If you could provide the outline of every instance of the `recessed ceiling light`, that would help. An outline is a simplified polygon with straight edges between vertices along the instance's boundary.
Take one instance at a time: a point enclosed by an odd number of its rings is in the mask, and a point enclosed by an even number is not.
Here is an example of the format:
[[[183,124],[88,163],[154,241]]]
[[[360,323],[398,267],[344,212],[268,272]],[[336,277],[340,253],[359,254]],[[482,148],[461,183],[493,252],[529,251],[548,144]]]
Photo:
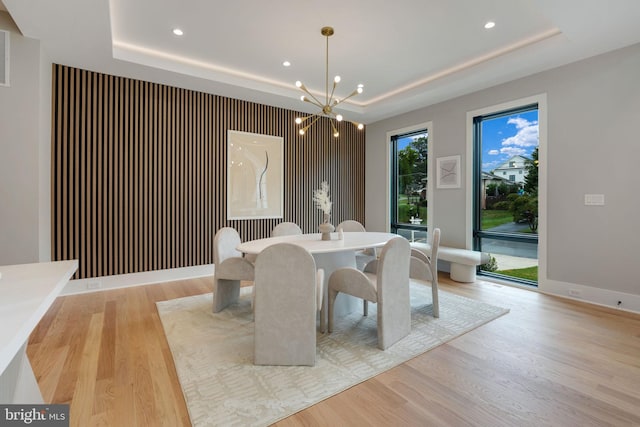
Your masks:
[[[494,27],[495,27],[495,22],[491,21],[488,21],[484,26],[485,29],[490,29]]]
[[[184,34],[182,30],[179,28],[174,28],[172,31],[174,35],[178,36],[182,36]]]
[[[281,64],[285,67],[287,67],[291,66],[291,63],[289,61],[285,61]]]

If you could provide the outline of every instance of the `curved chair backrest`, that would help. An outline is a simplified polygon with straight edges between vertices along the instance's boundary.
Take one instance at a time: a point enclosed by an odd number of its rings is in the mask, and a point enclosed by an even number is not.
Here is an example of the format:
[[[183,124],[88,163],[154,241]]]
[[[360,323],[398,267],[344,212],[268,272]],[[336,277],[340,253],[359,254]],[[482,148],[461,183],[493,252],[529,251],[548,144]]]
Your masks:
[[[336,231],[338,231],[342,230],[344,232],[364,232],[366,231],[364,226],[359,222],[355,220],[346,220],[342,222],[337,226]]]
[[[440,228],[434,228],[431,241],[431,253],[429,257],[423,252],[415,248],[411,248],[410,267],[410,277],[414,279],[431,282],[433,310],[433,316],[437,318],[439,315],[438,277],[438,256],[440,237]]]
[[[440,228],[435,228],[432,235],[431,244],[431,254],[428,256],[420,250],[415,248],[411,248],[410,276],[411,278],[425,281],[437,281],[437,266],[440,235]]]
[[[236,247],[242,242],[238,233],[233,227],[226,227],[219,229],[214,238],[214,264],[218,265],[226,259],[233,257],[241,257],[242,253],[236,250]]]
[[[359,269],[363,269],[369,261],[377,257],[377,248],[366,248],[356,253],[356,263]],[[359,222],[355,220],[346,220],[337,225],[336,231],[351,232],[366,232],[365,227]]]
[[[432,281],[433,277],[430,265],[431,265],[430,261],[428,256],[418,249],[412,248],[410,254],[410,278],[419,280],[424,281]]]
[[[384,293],[389,292],[396,292],[392,289],[389,291],[389,288],[403,288],[409,289],[409,270],[411,249],[408,240],[402,237],[395,237],[388,241],[382,249],[377,266],[377,270],[376,274],[378,283],[379,300],[384,298]],[[383,290],[380,296],[381,288],[387,288]]]
[[[316,350],[316,320],[319,298],[317,288],[318,274],[313,256],[302,247],[288,243],[280,243],[268,247],[258,255],[255,266],[255,312],[254,363],[261,365],[314,365]]]
[[[292,222],[283,222],[275,226],[271,232],[271,237],[276,237],[281,236],[302,234],[302,230],[300,228],[296,223]]]
[[[378,344],[381,349],[386,348],[408,334],[411,328],[410,303],[410,281],[409,277],[410,247],[408,240],[402,237],[396,237],[387,242],[382,250],[377,268],[377,311],[378,319],[382,319],[387,326],[378,325]]]
[[[434,228],[431,241],[431,252],[430,261],[433,269],[437,271],[438,254],[439,248],[440,236],[441,232],[439,228]]]

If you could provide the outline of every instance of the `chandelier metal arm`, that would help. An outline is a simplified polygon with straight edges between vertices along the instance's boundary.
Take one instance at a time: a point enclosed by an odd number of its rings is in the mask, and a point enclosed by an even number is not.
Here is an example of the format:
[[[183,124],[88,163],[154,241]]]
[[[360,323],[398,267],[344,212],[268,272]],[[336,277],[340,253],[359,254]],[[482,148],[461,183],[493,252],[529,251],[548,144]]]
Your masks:
[[[338,99],[334,100],[334,93],[337,86],[337,84],[334,80],[332,88],[331,93],[327,102],[327,105],[335,106],[338,102]],[[333,104],[332,102],[333,100]]]
[[[315,119],[301,129],[299,133],[304,134],[308,128],[309,128],[314,124],[320,119],[320,115],[319,114],[315,114],[312,116],[308,116],[311,117],[315,117]]]
[[[322,109],[325,107],[321,104],[320,104],[318,100],[314,98],[313,100],[305,97],[303,101],[314,105]]]
[[[335,125],[333,121],[334,120],[330,120],[331,125],[333,130],[334,136],[339,136],[339,133],[335,126]]]
[[[340,102],[341,103],[350,98],[359,94],[360,93],[358,89],[356,89],[350,94],[346,97],[341,100],[336,100],[335,104],[334,105]]]
[[[307,89],[305,85],[301,83],[299,87],[302,90],[312,98],[315,102],[313,102],[309,99],[305,97],[303,97],[303,101],[312,103],[312,104],[316,105],[322,109],[324,105]]]
[[[318,114],[312,114],[314,115],[307,116],[303,118],[300,119],[300,123],[298,124],[301,124],[308,120],[321,116]]]

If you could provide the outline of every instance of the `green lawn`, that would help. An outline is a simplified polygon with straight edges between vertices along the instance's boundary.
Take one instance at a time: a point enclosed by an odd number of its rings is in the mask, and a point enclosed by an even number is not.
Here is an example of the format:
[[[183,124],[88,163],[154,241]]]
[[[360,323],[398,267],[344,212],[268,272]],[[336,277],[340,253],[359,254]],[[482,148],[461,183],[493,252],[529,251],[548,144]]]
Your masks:
[[[536,281],[537,283],[538,277],[538,266],[533,266],[528,268],[505,270],[499,270],[494,273],[496,273],[512,277],[529,280]]]
[[[481,216],[482,216],[481,221],[482,222],[481,226],[482,230],[487,230],[494,227],[504,224],[508,223],[513,222],[513,215],[509,211],[503,210],[483,210]]]

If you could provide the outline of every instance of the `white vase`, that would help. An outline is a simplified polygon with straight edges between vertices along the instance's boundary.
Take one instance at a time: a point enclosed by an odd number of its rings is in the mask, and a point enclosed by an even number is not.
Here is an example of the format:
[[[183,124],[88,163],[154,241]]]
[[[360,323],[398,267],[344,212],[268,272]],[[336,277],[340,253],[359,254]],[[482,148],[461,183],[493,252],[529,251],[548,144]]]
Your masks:
[[[329,214],[324,214],[324,223],[320,224],[318,228],[321,234],[321,240],[331,240],[331,235],[330,233],[334,231],[335,227],[329,222],[330,216]]]

